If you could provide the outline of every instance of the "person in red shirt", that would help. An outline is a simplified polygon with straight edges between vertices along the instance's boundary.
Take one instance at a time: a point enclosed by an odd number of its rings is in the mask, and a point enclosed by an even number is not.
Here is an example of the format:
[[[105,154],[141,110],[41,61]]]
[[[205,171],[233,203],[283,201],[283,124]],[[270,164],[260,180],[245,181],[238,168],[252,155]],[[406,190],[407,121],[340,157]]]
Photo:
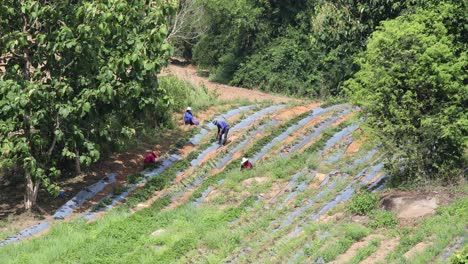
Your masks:
[[[144,164],[147,165],[151,163],[155,163],[156,157],[156,155],[154,151],[150,153],[145,157],[144,162]]]
[[[144,168],[146,168],[150,166],[154,166],[156,164],[156,160],[160,155],[161,154],[157,151],[153,151],[147,155],[144,160]]]
[[[241,165],[241,170],[246,169],[252,169],[253,167],[252,163],[246,158],[244,158],[246,157],[242,158]]]

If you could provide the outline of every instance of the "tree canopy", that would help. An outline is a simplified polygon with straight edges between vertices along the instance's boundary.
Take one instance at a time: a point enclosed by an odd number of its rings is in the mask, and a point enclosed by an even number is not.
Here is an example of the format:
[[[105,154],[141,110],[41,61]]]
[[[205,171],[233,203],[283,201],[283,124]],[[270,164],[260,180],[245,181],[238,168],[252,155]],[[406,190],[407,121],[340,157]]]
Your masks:
[[[245,0],[240,1],[220,0],[185,0],[195,1],[204,8],[204,33],[190,46],[185,45],[181,47],[181,55],[194,55],[189,58],[202,67],[209,68],[213,80],[250,88],[258,88],[269,91],[316,97],[341,94],[341,83],[350,77],[355,70],[353,59],[365,46],[367,38],[380,21],[398,16],[414,1],[370,1],[359,3],[352,1],[283,1],[265,0],[261,1]]]
[[[468,59],[465,42],[459,41],[465,34],[462,21],[467,19],[458,5],[442,3],[425,9],[419,7],[415,13],[384,22],[372,35],[363,54],[359,60],[360,69],[348,84],[353,101],[362,107],[367,116],[367,122],[377,131],[388,152],[389,161],[387,165],[396,181],[415,179],[419,177],[432,179],[439,177],[448,180],[459,174],[465,163],[463,155],[468,146],[468,114],[466,110],[468,103],[467,71]]]
[[[22,169],[26,177],[27,189],[26,207],[31,208],[34,204],[39,185],[43,184],[52,192],[58,192],[52,180],[72,164],[79,171],[80,165],[88,165],[100,158],[100,152],[105,145],[118,143],[120,139],[130,136],[135,133],[135,129],[143,121],[155,123],[162,121],[153,119],[152,113],[165,110],[164,106],[169,99],[164,90],[158,88],[156,75],[167,60],[172,50],[165,40],[167,34],[166,17],[174,7],[170,2],[137,0],[131,1],[118,0],[104,1],[77,1],[5,0],[0,7],[0,63],[4,70],[0,71],[0,138],[2,162]]]
[[[388,171],[398,179],[430,178],[441,177],[447,180],[459,172],[466,160],[467,138],[467,98],[466,77],[467,21],[466,2],[457,0],[433,1],[410,0],[406,1],[280,1],[184,0],[196,2],[205,12],[204,20],[196,22],[205,29],[192,44],[179,47],[182,55],[186,55],[201,67],[210,69],[210,78],[217,81],[250,88],[311,97],[350,96],[354,103],[361,105],[369,123],[384,145],[389,156]]]

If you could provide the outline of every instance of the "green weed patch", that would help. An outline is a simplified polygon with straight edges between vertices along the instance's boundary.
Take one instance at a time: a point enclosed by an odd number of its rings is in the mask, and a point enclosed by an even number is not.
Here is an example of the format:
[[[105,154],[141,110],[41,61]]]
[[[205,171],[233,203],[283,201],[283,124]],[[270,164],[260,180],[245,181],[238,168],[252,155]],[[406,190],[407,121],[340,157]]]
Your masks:
[[[111,197],[107,197],[105,198],[98,203],[93,206],[92,205],[91,211],[97,211],[103,208],[112,203],[112,199]]]
[[[346,263],[353,264],[357,264],[359,263],[371,255],[377,250],[381,243],[382,242],[378,239],[372,239],[367,246],[364,247],[360,249],[354,257],[348,262]]]
[[[468,245],[465,245],[463,249],[458,252],[455,253],[449,260],[450,264],[467,264],[468,262]]]
[[[368,227],[375,229],[380,228],[394,228],[398,223],[398,221],[394,215],[391,211],[387,211],[380,209],[378,209],[373,211],[368,215],[370,215],[372,220],[368,223]]]
[[[370,214],[373,210],[377,208],[378,202],[378,198],[376,194],[365,191],[361,191],[361,192],[353,196],[350,201],[347,205],[347,210],[353,214],[366,215]]]
[[[128,184],[135,184],[141,180],[145,177],[143,174],[139,173],[134,173],[136,174],[132,174],[128,176],[127,175],[127,180]]]

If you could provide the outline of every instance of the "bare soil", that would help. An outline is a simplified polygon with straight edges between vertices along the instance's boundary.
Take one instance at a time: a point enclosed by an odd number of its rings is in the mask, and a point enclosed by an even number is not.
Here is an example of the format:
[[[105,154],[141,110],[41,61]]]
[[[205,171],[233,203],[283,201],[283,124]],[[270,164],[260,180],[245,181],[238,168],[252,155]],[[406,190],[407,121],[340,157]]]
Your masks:
[[[399,238],[397,236],[396,238],[388,239],[383,240],[378,249],[370,256],[361,262],[361,264],[371,264],[383,262],[386,256],[391,252],[398,246],[399,242]]]
[[[267,177],[253,177],[255,178],[251,178],[244,180],[241,184],[241,186],[247,189],[248,188],[249,188],[254,184],[260,184],[265,182],[268,181],[269,178]]]
[[[178,77],[191,83],[196,86],[203,85],[209,90],[219,95],[219,98],[222,100],[246,99],[253,101],[271,101],[275,103],[279,103],[296,101],[300,101],[299,99],[295,99],[283,96],[270,94],[255,90],[237,87],[216,83],[208,80],[207,78],[199,76],[196,68],[192,65],[176,65],[172,64],[163,70],[162,75],[174,75]]]
[[[357,152],[358,153],[362,145],[367,139],[365,136],[361,136],[358,140],[353,141],[347,148],[344,155],[348,157],[354,156]],[[360,133],[362,133],[362,130],[358,128],[355,132]]]
[[[287,182],[275,181],[277,182],[273,182],[271,187],[268,191],[263,193],[259,193],[259,196],[263,198],[265,200],[270,204],[274,204],[273,201],[274,200],[282,193],[283,193],[285,189],[288,184]]]
[[[450,193],[447,189],[438,191],[409,191],[389,190],[382,195],[381,202],[381,207],[386,210],[390,210],[395,213],[398,219],[405,221],[410,221],[419,220],[424,217],[434,215],[437,207],[448,204],[455,198],[455,194]]]
[[[338,256],[333,262],[329,262],[333,264],[346,263],[352,259],[357,253],[360,249],[366,246],[370,243],[370,241],[376,238],[381,239],[384,237],[381,235],[374,235],[374,234],[366,237],[355,243],[344,253]]]
[[[273,119],[286,120],[291,119],[306,112],[311,111],[315,108],[321,105],[317,102],[313,102],[306,105],[302,105],[296,106],[291,108],[286,111],[282,111],[272,117]]]
[[[427,247],[433,245],[431,244],[433,243],[424,241],[417,244],[407,252],[404,255],[405,258],[409,260],[410,259],[411,259],[418,254],[424,252],[424,251]]]

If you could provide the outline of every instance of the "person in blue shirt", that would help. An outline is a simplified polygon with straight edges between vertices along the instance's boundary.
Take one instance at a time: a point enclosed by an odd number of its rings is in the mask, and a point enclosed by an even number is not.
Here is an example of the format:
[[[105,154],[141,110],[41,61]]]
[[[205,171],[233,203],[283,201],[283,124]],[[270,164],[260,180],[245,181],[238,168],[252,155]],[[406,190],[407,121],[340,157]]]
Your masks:
[[[191,107],[187,107],[184,117],[184,123],[187,125],[195,125],[195,126],[199,125],[199,122],[195,120],[192,113],[192,109]]]
[[[227,140],[227,137],[230,127],[225,121],[221,121],[215,120],[214,119],[213,124],[217,126],[218,130],[217,135],[218,144],[221,145],[222,145],[226,144]],[[224,139],[223,137],[224,134]]]

